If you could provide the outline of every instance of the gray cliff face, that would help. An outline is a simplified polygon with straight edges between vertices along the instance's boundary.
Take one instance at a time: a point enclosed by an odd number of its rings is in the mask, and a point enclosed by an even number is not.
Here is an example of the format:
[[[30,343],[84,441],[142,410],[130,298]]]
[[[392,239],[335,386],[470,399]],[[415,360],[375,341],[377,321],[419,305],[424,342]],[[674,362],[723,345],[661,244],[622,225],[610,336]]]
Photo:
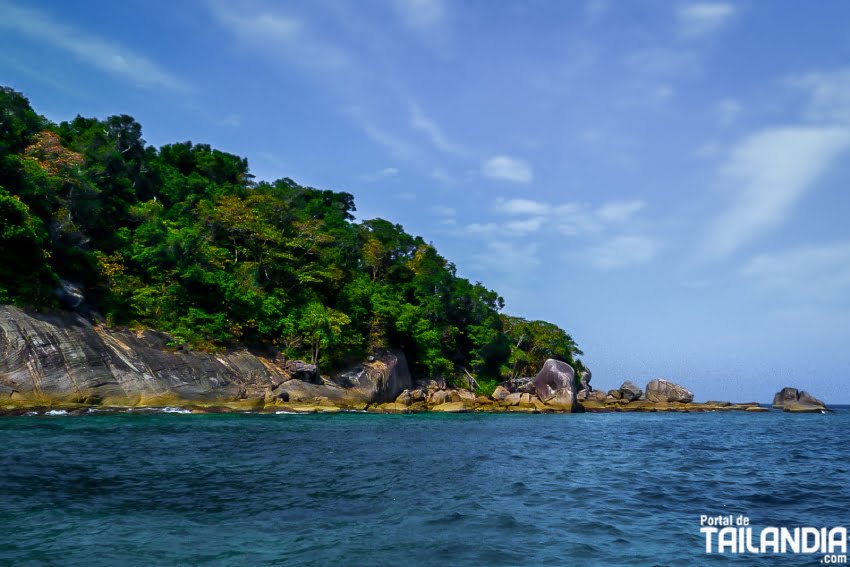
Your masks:
[[[166,347],[167,335],[152,331],[136,332],[124,329],[108,329],[96,326],[77,314],[32,314],[10,306],[0,306],[0,402],[40,404],[58,402],[116,405],[164,405],[185,402],[215,402],[292,400],[296,401],[324,397],[341,404],[379,401],[395,396],[410,385],[410,377],[403,354],[389,354],[368,365],[357,368],[353,379],[339,383],[322,379],[312,383],[293,378],[291,373],[269,359],[241,350],[218,354],[171,350]]]

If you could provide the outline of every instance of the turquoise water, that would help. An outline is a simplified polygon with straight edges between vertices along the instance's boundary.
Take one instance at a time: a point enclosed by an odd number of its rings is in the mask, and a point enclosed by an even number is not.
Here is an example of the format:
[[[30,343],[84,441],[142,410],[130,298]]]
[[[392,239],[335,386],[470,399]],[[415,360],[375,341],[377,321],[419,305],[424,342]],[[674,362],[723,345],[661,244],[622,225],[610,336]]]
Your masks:
[[[5,565],[573,565],[816,564],[821,556],[755,556],[705,555],[699,515],[746,514],[754,526],[850,526],[850,409],[826,415],[719,413],[692,414],[466,415],[218,415],[134,414],[10,417],[0,419],[0,564]]]

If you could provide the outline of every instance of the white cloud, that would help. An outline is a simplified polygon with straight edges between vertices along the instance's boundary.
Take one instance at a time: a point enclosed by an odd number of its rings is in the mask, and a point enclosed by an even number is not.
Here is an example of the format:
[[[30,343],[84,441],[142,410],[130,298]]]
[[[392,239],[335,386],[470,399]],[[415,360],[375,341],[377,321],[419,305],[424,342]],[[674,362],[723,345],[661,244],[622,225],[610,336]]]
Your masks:
[[[492,223],[473,223],[466,226],[466,231],[470,233],[491,233],[495,232],[499,230],[499,225]]]
[[[399,174],[399,169],[392,167],[387,167],[375,172],[368,174],[364,174],[359,177],[365,181],[372,182],[390,178],[395,177]]]
[[[455,155],[464,155],[467,153],[464,148],[450,140],[436,123],[425,115],[421,107],[415,103],[411,103],[411,124],[413,128],[425,134],[431,142],[438,150]]]
[[[539,244],[534,242],[523,242],[493,241],[487,243],[485,249],[479,254],[475,256],[473,262],[476,268],[517,276],[518,274],[523,278],[528,278],[530,271],[540,265],[539,252]]]
[[[601,243],[590,248],[588,252],[588,260],[593,267],[602,270],[610,270],[647,263],[656,256],[660,248],[660,243],[652,237],[637,235],[619,235],[606,240]]]
[[[489,178],[508,181],[521,184],[530,184],[533,180],[533,173],[530,164],[525,160],[504,155],[497,155],[487,160],[482,166],[481,171],[482,175]]]
[[[604,203],[595,209],[581,203],[569,202],[558,204],[554,204],[522,198],[505,200],[500,198],[495,201],[494,210],[499,213],[511,216],[527,216],[537,219],[551,219],[553,227],[560,233],[568,236],[585,235],[601,233],[608,227],[625,223],[633,219],[647,205],[641,200],[613,201]]]
[[[592,214],[589,210],[583,209],[580,211],[576,211],[575,214],[562,216],[559,223],[556,227],[557,231],[566,236],[573,236],[597,234],[603,231],[605,227]]]
[[[758,255],[750,260],[740,271],[741,275],[753,281],[760,289],[776,291],[808,300],[827,302],[846,298],[850,287],[850,242],[833,243],[800,247],[778,253]]]
[[[192,88],[184,81],[153,62],[147,58],[120,45],[94,36],[67,24],[58,22],[42,12],[15,6],[0,0],[0,29],[11,30],[36,41],[43,42],[55,48],[68,52],[84,63],[121,78],[141,87],[150,88],[161,87],[177,91],[188,91]]]
[[[727,25],[735,13],[735,7],[729,3],[721,2],[699,2],[680,6],[676,14],[679,27],[679,32],[683,37],[694,38],[705,36],[719,31]]]
[[[820,122],[850,124],[850,67],[830,72],[815,72],[791,77],[785,81],[790,86],[804,91],[810,96],[805,113],[807,119]]]
[[[720,125],[724,127],[731,126],[737,119],[742,110],[742,105],[737,100],[729,98],[723,98],[714,105],[713,109]]]
[[[731,204],[710,226],[701,254],[702,258],[716,260],[726,258],[741,247],[759,237],[762,233],[783,223],[801,198],[814,187],[821,176],[828,171],[837,157],[850,148],[850,131],[845,129],[826,128],[787,127],[766,130],[749,137],[733,148],[729,158],[721,170],[721,182],[734,192]]]
[[[352,107],[345,112],[363,131],[370,140],[386,149],[393,157],[401,159],[410,159],[419,153],[418,149],[406,141],[376,125],[366,117],[360,108]]]
[[[597,209],[597,216],[602,221],[612,223],[623,223],[628,221],[636,214],[645,208],[645,203],[641,200],[632,200],[630,201],[613,201],[605,204]]]
[[[502,238],[524,236],[539,232],[581,237],[591,245],[578,253],[579,257],[597,269],[610,270],[650,262],[661,248],[661,240],[644,233],[644,225],[636,217],[647,207],[643,200],[610,201],[595,207],[579,203],[569,202],[554,205],[550,203],[528,199],[499,199],[494,202],[493,211],[510,218],[507,222],[474,223],[466,226],[460,234],[487,235],[487,240],[493,242],[496,237]],[[612,231],[621,233],[611,237]]]
[[[266,12],[247,14],[245,9],[234,10],[231,4],[220,2],[211,3],[213,14],[220,24],[245,43],[251,45],[267,57],[276,59],[283,56],[291,63],[306,68],[338,71],[350,66],[351,62],[347,53],[313,34],[302,21],[291,16]]]
[[[365,133],[373,142],[386,148],[392,155],[402,158],[408,158],[414,151],[409,144],[392,134],[376,126],[368,121],[363,121],[361,124]]]
[[[498,197],[495,202],[494,209],[498,212],[511,215],[542,215],[552,213],[552,208],[549,204],[537,201],[526,199],[514,199],[506,200]]]
[[[542,226],[546,219],[542,217],[534,217],[528,219],[512,221],[505,224],[505,229],[511,232],[524,234],[525,233],[537,232]]]

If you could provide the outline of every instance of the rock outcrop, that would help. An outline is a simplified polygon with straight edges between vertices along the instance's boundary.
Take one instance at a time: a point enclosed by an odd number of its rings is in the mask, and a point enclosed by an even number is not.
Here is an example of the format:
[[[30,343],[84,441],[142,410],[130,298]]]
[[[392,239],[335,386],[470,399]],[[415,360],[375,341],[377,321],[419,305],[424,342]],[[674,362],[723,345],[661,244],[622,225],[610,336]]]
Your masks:
[[[534,381],[536,392],[539,399],[544,403],[565,411],[574,411],[578,408],[576,399],[575,378],[575,371],[570,365],[564,362],[552,359],[547,359]]]
[[[624,399],[630,402],[632,401],[639,400],[643,395],[643,390],[632,382],[627,380],[623,383],[619,389],[620,395],[618,399]]]
[[[284,367],[291,377],[303,381],[313,383],[322,383],[317,366],[300,360],[292,360],[284,362]]]
[[[825,404],[820,400],[805,391],[800,391],[795,388],[785,387],[774,396],[773,407],[796,413],[817,413],[826,409]]]
[[[109,329],[92,323],[77,313],[35,314],[10,306],[0,306],[0,405],[48,405],[54,403],[77,403],[122,406],[155,406],[194,403],[242,403],[248,406],[282,402],[307,402],[321,398],[340,406],[394,400],[399,393],[411,386],[411,379],[403,353],[391,353],[341,374],[339,380],[322,379],[306,364],[291,368],[243,349],[213,354],[170,348],[168,335],[153,331],[133,331],[126,329]],[[291,369],[307,380],[296,379]]]
[[[660,379],[650,381],[643,396],[638,386],[627,381],[618,390],[598,391],[591,389],[587,375],[578,401],[574,368],[564,362],[548,359],[534,380],[521,379],[498,386],[491,396],[477,396],[472,391],[447,385],[445,380],[426,380],[413,384],[403,353],[387,353],[331,376],[321,376],[316,366],[300,361],[284,361],[242,349],[213,354],[192,351],[183,345],[175,347],[167,334],[147,330],[111,329],[91,322],[79,313],[32,314],[11,306],[0,306],[0,413],[25,412],[36,406],[67,407],[72,411],[86,411],[80,406],[184,406],[195,412],[214,412],[250,409],[272,412],[333,413],[345,408],[382,413],[448,412],[503,412],[540,413],[590,411],[644,412],[695,411],[745,411],[753,413],[769,411],[755,403],[733,404],[726,402],[693,403],[693,394],[682,386]],[[805,392],[786,387],[774,397],[774,406],[790,412],[824,412],[824,403]]]
[[[511,394],[509,390],[503,386],[499,385],[495,389],[492,395],[492,398],[497,401],[503,401],[507,396]]]
[[[663,379],[654,379],[647,384],[645,395],[647,400],[654,402],[675,402],[688,403],[692,402],[694,398],[694,394],[682,386]]]

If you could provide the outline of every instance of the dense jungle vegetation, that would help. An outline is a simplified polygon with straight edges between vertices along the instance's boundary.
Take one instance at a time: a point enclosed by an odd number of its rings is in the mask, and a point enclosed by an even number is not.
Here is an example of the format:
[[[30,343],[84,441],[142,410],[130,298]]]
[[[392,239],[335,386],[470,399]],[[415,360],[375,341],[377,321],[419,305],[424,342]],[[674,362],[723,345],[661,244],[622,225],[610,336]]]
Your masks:
[[[555,325],[501,314],[505,302],[496,292],[457,276],[455,266],[440,255],[430,243],[383,218],[354,222],[355,203],[352,194],[300,186],[294,180],[255,181],[244,158],[218,151],[207,145],[182,142],[156,148],[144,143],[141,126],[129,115],[113,116],[104,120],[80,117],[56,125],[36,113],[22,94],[0,86],[0,302],[41,310],[61,309],[55,291],[63,279],[84,288],[87,307],[103,315],[109,324],[141,325],[162,330],[194,348],[212,350],[242,345],[311,360],[327,370],[390,348],[404,350],[416,374],[459,381],[471,373],[486,391],[502,379],[535,373],[547,357],[561,359],[581,368],[580,351],[571,336]]]

